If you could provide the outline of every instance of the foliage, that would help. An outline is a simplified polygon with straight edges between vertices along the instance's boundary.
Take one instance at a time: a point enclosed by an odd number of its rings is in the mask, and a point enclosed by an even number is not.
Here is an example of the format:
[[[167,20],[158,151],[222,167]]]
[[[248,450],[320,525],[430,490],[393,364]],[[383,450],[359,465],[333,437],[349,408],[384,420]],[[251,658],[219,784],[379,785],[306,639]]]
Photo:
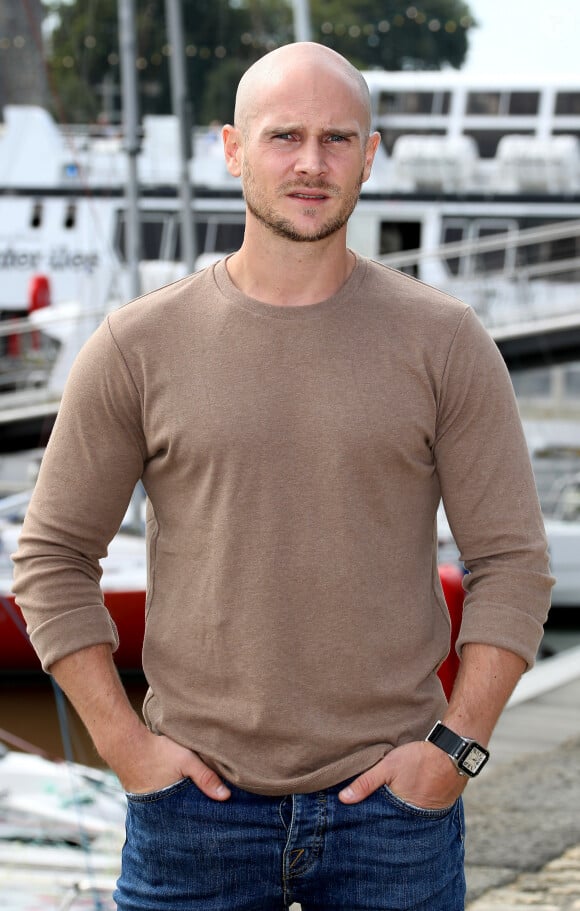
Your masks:
[[[348,7],[340,0],[313,0],[313,23],[322,37],[322,42],[348,57],[351,61],[366,69],[378,68],[391,70],[408,69],[440,69],[445,63],[459,69],[464,60],[468,49],[467,30],[475,24],[467,4],[456,0],[417,0],[417,6],[400,0],[350,0]]]
[[[417,0],[417,7],[405,0],[311,0],[312,38],[337,50],[361,68],[407,69],[437,69],[444,65],[460,67],[467,53],[468,29],[474,25],[468,6],[461,0]],[[231,119],[235,87],[242,72],[268,50],[293,40],[292,10],[289,4],[273,0],[188,0],[182,4],[188,85],[197,122]],[[117,0],[44,0],[54,26],[49,39],[48,63],[57,116],[73,121],[116,120],[119,116],[119,53]],[[168,56],[164,0],[137,0],[137,46],[141,113],[166,113],[171,109]]]

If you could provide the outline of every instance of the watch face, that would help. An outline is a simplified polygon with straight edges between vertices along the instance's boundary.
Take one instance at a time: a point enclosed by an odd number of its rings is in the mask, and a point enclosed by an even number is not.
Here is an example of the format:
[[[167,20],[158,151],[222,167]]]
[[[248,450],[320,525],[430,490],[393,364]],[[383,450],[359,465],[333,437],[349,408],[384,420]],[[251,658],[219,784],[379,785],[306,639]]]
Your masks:
[[[489,754],[483,751],[476,746],[472,746],[467,754],[461,760],[459,764],[461,768],[470,774],[475,775],[483,766],[489,757]]]

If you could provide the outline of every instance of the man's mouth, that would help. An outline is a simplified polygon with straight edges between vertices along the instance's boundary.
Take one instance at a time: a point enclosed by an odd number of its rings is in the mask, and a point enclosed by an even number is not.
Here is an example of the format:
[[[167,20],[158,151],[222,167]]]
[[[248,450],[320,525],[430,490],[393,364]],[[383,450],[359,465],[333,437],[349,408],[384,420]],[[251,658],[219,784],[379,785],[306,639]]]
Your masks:
[[[326,194],[320,193],[308,192],[310,193],[298,192],[294,192],[287,195],[296,198],[311,200],[319,200],[327,198]]]
[[[339,197],[341,193],[341,188],[333,184],[327,184],[322,182],[309,184],[309,182],[299,183],[296,181],[289,181],[282,184],[278,187],[278,196],[313,202],[320,202]]]

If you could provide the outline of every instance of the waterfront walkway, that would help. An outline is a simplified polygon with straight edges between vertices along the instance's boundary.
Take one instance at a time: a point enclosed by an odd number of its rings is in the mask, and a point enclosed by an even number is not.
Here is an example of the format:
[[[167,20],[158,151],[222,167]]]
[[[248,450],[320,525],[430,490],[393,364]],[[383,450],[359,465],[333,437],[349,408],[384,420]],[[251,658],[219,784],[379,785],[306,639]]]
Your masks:
[[[467,857],[468,911],[580,911],[580,651],[579,646],[545,661],[523,679],[498,724],[490,746],[493,759],[480,778],[470,784],[465,794],[467,826],[466,853]]]
[[[490,745],[492,759],[479,778],[469,784],[465,793],[467,828],[466,848],[468,896],[466,911],[580,911],[580,650],[580,645],[543,662],[523,678],[498,724]],[[41,872],[27,874],[26,881],[14,886],[14,864],[0,864],[0,908],[4,911],[63,911],[67,906],[53,868],[40,883]],[[70,911],[88,911],[95,908],[89,891],[77,898],[72,888]],[[114,905],[109,898],[116,871],[110,871],[110,883],[102,893],[101,911],[113,911]]]

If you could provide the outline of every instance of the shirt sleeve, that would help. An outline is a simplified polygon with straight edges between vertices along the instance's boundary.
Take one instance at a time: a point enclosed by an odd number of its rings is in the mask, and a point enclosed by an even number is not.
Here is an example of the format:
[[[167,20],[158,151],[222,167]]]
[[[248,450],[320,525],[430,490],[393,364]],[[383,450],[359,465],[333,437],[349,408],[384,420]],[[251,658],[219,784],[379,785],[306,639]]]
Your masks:
[[[84,346],[70,372],[55,425],[43,458],[37,483],[27,512],[14,561],[13,591],[25,618],[32,643],[46,671],[59,658],[83,648],[100,643],[110,643],[115,649],[119,641],[114,624],[105,606],[100,586],[101,570],[99,560],[106,556],[108,545],[118,530],[137,482],[142,474],[146,453],[142,422],[141,396],[106,321]]]
[[[530,667],[534,662],[548,610],[553,579],[550,575],[546,536],[529,455],[509,374],[494,342],[469,307],[464,316],[450,348],[440,393],[438,425],[434,451],[446,513],[467,572],[464,582],[466,593],[462,623],[457,644],[458,652],[466,642],[484,643],[508,649],[522,656]]]

